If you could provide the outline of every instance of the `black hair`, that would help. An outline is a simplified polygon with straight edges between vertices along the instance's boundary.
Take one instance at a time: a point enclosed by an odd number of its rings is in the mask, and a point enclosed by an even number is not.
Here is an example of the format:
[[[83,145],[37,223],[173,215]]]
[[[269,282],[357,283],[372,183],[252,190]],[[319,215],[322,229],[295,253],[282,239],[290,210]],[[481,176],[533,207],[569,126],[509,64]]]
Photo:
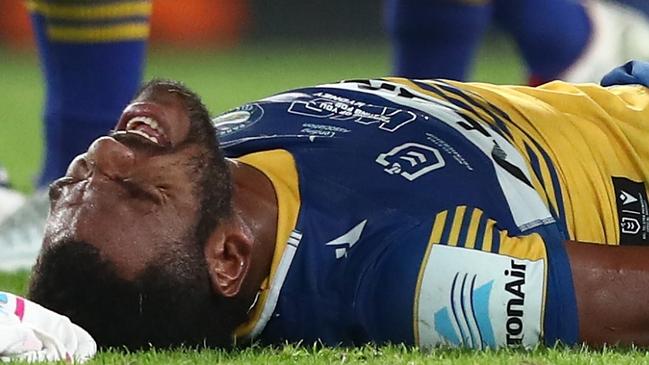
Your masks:
[[[236,325],[245,321],[247,306],[237,299],[223,297],[212,290],[203,248],[209,235],[221,221],[231,214],[232,187],[231,178],[207,109],[198,95],[179,82],[159,79],[146,83],[135,98],[160,87],[180,96],[189,115],[191,125],[188,138],[176,148],[184,148],[189,145],[198,145],[201,152],[185,164],[192,176],[197,176],[192,187],[200,203],[200,214],[196,223],[188,229],[182,242],[163,242],[159,247],[177,248],[163,252],[141,273],[132,281],[122,278],[114,264],[103,257],[95,246],[78,240],[65,239],[53,243],[42,251],[32,273],[28,297],[41,305],[67,316],[90,333],[101,347],[114,347],[134,350],[149,347],[199,346],[226,347],[232,344],[232,334]]]
[[[88,243],[73,241],[64,241],[44,251],[33,271],[28,298],[68,317],[91,334],[100,348],[113,348],[133,350],[145,349],[149,347],[166,348],[182,346],[193,347],[217,347],[226,348],[232,345],[232,334],[237,325],[245,320],[247,308],[235,299],[225,298],[212,292],[202,256],[198,250],[188,251],[180,256],[176,253],[163,255],[134,280],[120,278],[114,265],[102,257],[98,249]]]

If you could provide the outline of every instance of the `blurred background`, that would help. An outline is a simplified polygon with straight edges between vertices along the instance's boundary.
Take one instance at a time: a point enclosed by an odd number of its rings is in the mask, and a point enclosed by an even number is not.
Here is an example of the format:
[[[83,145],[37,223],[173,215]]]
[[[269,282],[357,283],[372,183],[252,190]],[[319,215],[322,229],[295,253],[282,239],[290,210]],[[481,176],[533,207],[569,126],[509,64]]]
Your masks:
[[[201,94],[213,114],[217,114],[243,103],[291,88],[350,78],[364,78],[388,75],[391,71],[390,41],[385,29],[382,1],[373,0],[341,0],[315,1],[287,0],[276,2],[261,0],[154,0],[151,32],[145,78],[162,77],[182,80]],[[41,113],[43,105],[43,84],[29,18],[22,0],[1,0],[0,5],[0,84],[2,88],[0,99],[0,165],[4,165],[11,176],[14,187],[23,192],[30,192],[39,169],[43,150]],[[481,45],[469,79],[499,83],[520,83],[528,80],[512,39],[496,28],[489,30]],[[619,0],[647,8],[648,0]]]

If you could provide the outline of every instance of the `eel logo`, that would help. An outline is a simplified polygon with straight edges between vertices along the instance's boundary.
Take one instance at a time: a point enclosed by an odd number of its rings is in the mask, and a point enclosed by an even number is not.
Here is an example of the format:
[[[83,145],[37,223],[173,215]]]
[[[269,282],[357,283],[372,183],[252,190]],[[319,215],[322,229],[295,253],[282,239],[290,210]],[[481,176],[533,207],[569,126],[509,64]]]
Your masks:
[[[412,181],[430,172],[445,166],[445,162],[438,150],[430,146],[409,142],[395,147],[389,151],[378,155],[376,162],[385,167],[384,171],[391,175],[400,175],[410,181]]]
[[[627,234],[635,234],[639,233],[641,226],[638,220],[638,219],[631,217],[622,217],[620,225],[621,225],[621,229],[622,233]]]

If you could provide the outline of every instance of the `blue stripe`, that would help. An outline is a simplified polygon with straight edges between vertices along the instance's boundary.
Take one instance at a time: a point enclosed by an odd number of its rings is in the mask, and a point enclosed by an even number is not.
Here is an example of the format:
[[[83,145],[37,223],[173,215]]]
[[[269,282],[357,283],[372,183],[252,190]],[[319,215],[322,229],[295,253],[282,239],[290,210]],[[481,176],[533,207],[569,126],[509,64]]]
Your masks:
[[[487,104],[489,108],[484,107],[481,103],[477,102],[474,97],[470,96],[463,91],[451,85],[438,80],[435,83],[441,88],[450,93],[462,98],[491,117],[494,121],[495,125],[492,125],[496,131],[504,137],[509,139],[511,141],[513,137],[507,125],[502,119],[504,119],[511,123],[511,120],[507,114],[483,98],[478,95],[475,95],[482,101]],[[472,107],[470,110],[475,111]]]
[[[473,307],[474,311],[474,315],[478,324],[478,327],[484,340],[483,345],[485,344],[489,347],[496,348],[496,344],[489,312],[489,300],[494,280],[491,280],[475,290],[474,296],[472,298]]]
[[[479,347],[475,346],[475,342],[473,347],[477,348],[482,349],[484,341],[478,316],[476,315],[474,295],[475,286],[475,282],[478,275],[474,275],[472,279],[470,289],[469,298],[471,305],[471,313],[476,323],[479,341]]]
[[[457,246],[460,247],[465,247],[470,224],[471,222],[471,218],[472,214],[475,209],[475,208],[470,209],[466,208],[465,213],[461,224],[460,231],[458,238]]]
[[[480,220],[478,224],[478,228],[476,234],[476,242],[474,247],[478,250],[482,250],[482,243],[483,241],[486,228],[487,220],[488,220],[484,211],[480,218]]]
[[[479,99],[489,106],[490,109],[487,109],[478,103],[474,101],[478,106],[491,115],[494,113],[498,114],[501,118],[505,119],[511,123],[512,121],[508,114],[503,111],[493,104],[481,96],[476,94]],[[443,81],[438,79],[433,81],[437,85],[447,91],[466,98],[473,101],[475,99],[467,96],[464,91],[454,86]]]
[[[462,343],[464,343],[464,341],[467,337],[462,329],[458,316],[458,310],[456,307],[457,305],[455,301],[455,291],[457,279],[459,273],[456,273],[455,277],[454,277],[451,289],[451,308],[455,322],[457,325],[460,332],[460,335]]]
[[[444,245],[448,245],[448,243],[452,226],[453,225],[448,223],[453,222],[454,216],[455,216],[455,212],[451,213],[453,214],[447,214],[446,220],[443,222],[444,226],[441,238],[439,243]]]
[[[551,232],[558,227],[555,225],[546,227],[550,233],[543,237],[546,243],[548,259],[548,271],[547,292],[544,322],[544,341],[546,345],[553,346],[559,341],[567,345],[574,345],[579,339],[579,321],[570,264],[563,242],[560,232]]]
[[[500,243],[500,230],[498,229],[494,226],[493,228],[492,235],[492,241],[491,252],[494,253],[499,253]]]
[[[552,184],[555,194],[555,201],[557,202],[557,206],[558,212],[554,213],[556,216],[555,218],[559,224],[563,234],[564,234],[564,239],[568,239],[569,235],[566,222],[565,212],[565,208],[563,204],[563,200],[561,191],[561,187],[556,170],[552,161],[545,151],[537,142],[530,138],[530,139],[541,153],[541,156],[547,167],[550,174]]]
[[[537,176],[540,183],[547,196],[547,191],[545,183],[540,166],[537,154],[532,150],[525,141],[525,146],[526,152],[530,162],[533,172]],[[555,207],[548,201],[548,207],[551,213],[555,220],[559,220],[561,218],[557,214]]]
[[[476,347],[476,340],[472,331],[471,332],[471,327],[465,303],[468,296],[469,295],[465,295],[465,287],[466,281],[468,274],[465,273],[462,283],[461,290],[461,306],[463,318],[469,332],[469,335],[471,339],[471,347]]]
[[[442,92],[437,88],[430,85],[429,84],[414,80],[409,80],[421,88],[428,91],[432,92],[441,97],[446,100],[446,97],[443,92]]]

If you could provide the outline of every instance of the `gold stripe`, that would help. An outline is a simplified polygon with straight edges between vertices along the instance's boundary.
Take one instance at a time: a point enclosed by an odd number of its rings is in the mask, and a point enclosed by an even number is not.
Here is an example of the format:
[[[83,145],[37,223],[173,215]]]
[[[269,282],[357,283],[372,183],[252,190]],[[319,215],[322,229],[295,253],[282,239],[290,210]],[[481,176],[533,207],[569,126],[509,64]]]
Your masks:
[[[448,211],[444,211],[437,214],[434,221],[432,230],[429,239],[429,243],[439,243],[445,226],[446,218],[447,220]]]
[[[273,255],[269,277],[263,282],[259,299],[252,310],[247,321],[237,327],[234,334],[236,338],[242,338],[249,335],[260,318],[269,295],[269,284],[276,275],[278,267],[287,245],[288,240],[297,223],[301,202],[298,176],[293,156],[286,150],[278,149],[248,154],[236,159],[256,168],[266,175],[271,182],[277,195],[278,207],[278,216],[276,242],[276,248]]]
[[[27,8],[32,12],[36,12],[47,17],[68,20],[101,20],[140,16],[149,17],[152,11],[152,3],[149,1],[136,1],[122,2],[115,4],[93,5],[76,5],[54,4],[46,3],[38,0],[34,1],[27,1]]]
[[[489,252],[490,252],[492,248],[493,234],[493,228],[496,222],[493,220],[489,219],[486,223],[484,234],[482,242],[482,251]]]
[[[444,228],[448,211],[444,211],[437,214],[434,220],[429,240],[423,260],[420,266],[416,285],[415,296],[413,306],[413,327],[415,344],[419,344],[419,328],[418,324],[419,320],[419,302],[421,286],[423,281],[423,278],[433,245],[439,242]]]
[[[103,26],[90,26],[86,27],[74,26],[52,26],[48,27],[47,32],[50,39],[55,41],[76,42],[106,42],[124,40],[131,40],[146,39],[149,34],[149,24],[142,22],[133,22],[124,24]]]
[[[500,233],[500,245],[499,254],[505,255],[517,258],[531,260],[533,261],[541,259],[545,260],[547,256],[546,252],[545,243],[542,237],[537,233],[533,233],[527,236],[509,237],[506,230]]]
[[[465,245],[464,247],[473,249],[475,246],[477,233],[480,223],[483,212],[479,209],[473,209],[470,220],[470,224],[468,230]]]
[[[462,228],[462,223],[466,209],[466,206],[460,206],[456,208],[456,209],[451,228],[449,236],[448,242],[446,242],[448,246],[456,246],[458,242],[460,232]]]

